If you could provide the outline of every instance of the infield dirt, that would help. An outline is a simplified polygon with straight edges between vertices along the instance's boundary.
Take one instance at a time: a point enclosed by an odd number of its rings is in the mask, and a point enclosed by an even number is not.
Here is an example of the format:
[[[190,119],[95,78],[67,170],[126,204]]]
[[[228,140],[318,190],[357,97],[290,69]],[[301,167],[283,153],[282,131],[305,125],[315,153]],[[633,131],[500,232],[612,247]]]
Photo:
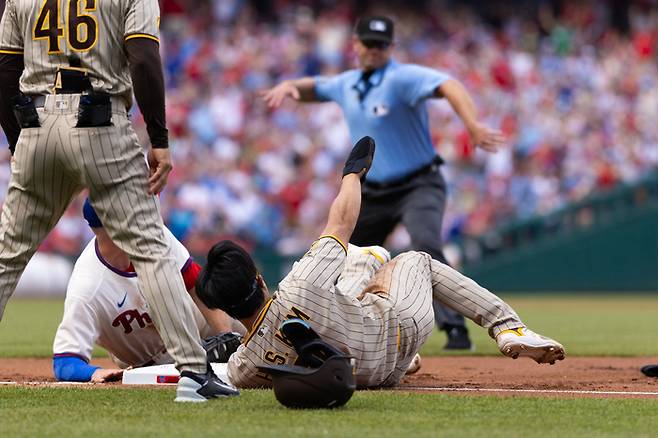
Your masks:
[[[643,397],[658,398],[658,378],[646,378],[639,370],[642,365],[649,363],[658,363],[658,358],[582,357],[569,358],[554,365],[539,365],[527,359],[512,360],[504,357],[471,357],[451,356],[449,357],[429,357],[423,358],[422,368],[418,373],[405,378],[399,388],[414,391],[430,391],[434,388],[476,389],[537,390],[526,394],[532,395],[585,396],[598,396],[594,394],[558,394],[542,393],[543,390],[590,391],[617,391],[623,393],[618,395],[602,394],[601,397],[637,397],[642,395],[623,394],[629,392],[648,392],[657,394]],[[30,382],[54,382],[51,358],[7,358],[0,360],[0,381],[10,381],[24,384]],[[92,363],[105,367],[112,367],[110,359],[99,359]]]

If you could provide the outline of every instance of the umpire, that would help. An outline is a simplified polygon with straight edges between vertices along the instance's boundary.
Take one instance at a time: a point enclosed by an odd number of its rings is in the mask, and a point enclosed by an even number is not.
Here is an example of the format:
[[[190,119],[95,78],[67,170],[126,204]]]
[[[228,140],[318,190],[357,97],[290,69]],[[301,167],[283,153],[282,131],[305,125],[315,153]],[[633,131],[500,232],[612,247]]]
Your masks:
[[[501,132],[489,128],[478,121],[474,103],[462,84],[445,73],[419,65],[398,63],[391,57],[394,40],[394,23],[390,18],[381,16],[363,17],[356,24],[353,45],[359,61],[359,69],[349,70],[332,77],[310,77],[284,81],[263,93],[263,98],[270,107],[278,107],[287,96],[303,102],[336,102],[342,109],[347,121],[353,143],[367,134],[376,140],[378,151],[363,188],[361,213],[351,242],[357,245],[381,245],[399,222],[404,224],[410,236],[413,249],[429,253],[433,258],[446,263],[442,250],[441,231],[446,199],[446,185],[440,170],[443,160],[437,155],[431,142],[426,102],[427,98],[446,98],[455,112],[466,126],[473,144],[493,153],[504,140]],[[440,329],[445,330],[449,338],[444,349],[471,349],[472,345],[462,316],[435,302],[435,318]]]

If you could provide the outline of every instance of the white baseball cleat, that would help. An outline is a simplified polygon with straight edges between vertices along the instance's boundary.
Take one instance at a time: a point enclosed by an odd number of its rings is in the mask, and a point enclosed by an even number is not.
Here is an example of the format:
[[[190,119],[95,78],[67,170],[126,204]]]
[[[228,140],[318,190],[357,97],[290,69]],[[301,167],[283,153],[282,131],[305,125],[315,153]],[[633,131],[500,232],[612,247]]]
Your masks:
[[[421,358],[421,356],[417,353],[416,353],[409,365],[405,374],[408,375],[413,374],[419,371],[422,365]]]
[[[211,399],[235,396],[241,394],[236,388],[224,382],[216,376],[212,369],[209,365],[206,373],[194,373],[190,371],[183,371],[179,380],[177,388],[175,402],[205,402]]]
[[[530,357],[538,363],[548,363],[553,364],[558,360],[563,360],[565,357],[564,347],[556,341],[547,337],[542,336],[524,327],[503,331],[497,335],[496,339],[499,349],[503,355],[516,359],[519,357]]]

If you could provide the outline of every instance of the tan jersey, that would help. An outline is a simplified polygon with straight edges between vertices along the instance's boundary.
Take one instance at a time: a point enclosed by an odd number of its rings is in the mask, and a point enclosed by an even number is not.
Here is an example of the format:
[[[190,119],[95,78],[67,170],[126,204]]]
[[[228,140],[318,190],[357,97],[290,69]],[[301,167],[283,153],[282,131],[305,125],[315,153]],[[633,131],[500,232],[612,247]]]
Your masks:
[[[383,385],[396,368],[399,358],[399,330],[398,315],[391,301],[374,293],[362,293],[365,285],[390,256],[382,249],[384,256],[374,251],[351,251],[346,261],[346,248],[334,237],[323,237],[316,241],[302,259],[296,263],[262,311],[242,346],[230,358],[228,368],[229,380],[238,387],[271,386],[268,377],[258,372],[257,366],[269,364],[293,364],[297,358],[295,351],[283,341],[278,329],[283,320],[295,317],[307,320],[316,332],[326,341],[356,358],[356,372],[357,384],[361,387]]]
[[[88,70],[94,89],[125,98],[126,104],[131,105],[132,87],[124,46],[126,40],[141,37],[159,41],[159,5],[157,0],[7,0],[0,28],[0,53],[24,54],[25,69],[20,79],[20,90],[27,94],[49,94],[53,88],[57,68],[70,66],[69,56],[76,56],[80,59],[81,67]]]

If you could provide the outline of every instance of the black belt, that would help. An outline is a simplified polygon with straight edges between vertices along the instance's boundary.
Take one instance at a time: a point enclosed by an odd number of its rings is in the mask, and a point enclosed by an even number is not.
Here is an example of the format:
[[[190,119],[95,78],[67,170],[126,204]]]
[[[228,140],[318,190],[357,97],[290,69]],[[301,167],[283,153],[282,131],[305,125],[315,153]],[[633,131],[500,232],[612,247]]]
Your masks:
[[[76,127],[98,127],[111,126],[112,110],[112,97],[106,93],[91,93],[80,94]],[[24,95],[20,94],[14,104],[14,111],[21,126],[27,128],[40,126],[39,118],[35,108],[41,108],[45,106],[46,99],[46,95]],[[18,104],[25,101],[23,105]]]
[[[435,170],[444,163],[443,159],[437,155],[431,162],[419,168],[400,178],[391,181],[379,182],[370,181],[366,180],[364,184],[366,187],[376,189],[383,189],[395,187],[403,185],[411,181],[417,177],[428,173],[431,171]]]

